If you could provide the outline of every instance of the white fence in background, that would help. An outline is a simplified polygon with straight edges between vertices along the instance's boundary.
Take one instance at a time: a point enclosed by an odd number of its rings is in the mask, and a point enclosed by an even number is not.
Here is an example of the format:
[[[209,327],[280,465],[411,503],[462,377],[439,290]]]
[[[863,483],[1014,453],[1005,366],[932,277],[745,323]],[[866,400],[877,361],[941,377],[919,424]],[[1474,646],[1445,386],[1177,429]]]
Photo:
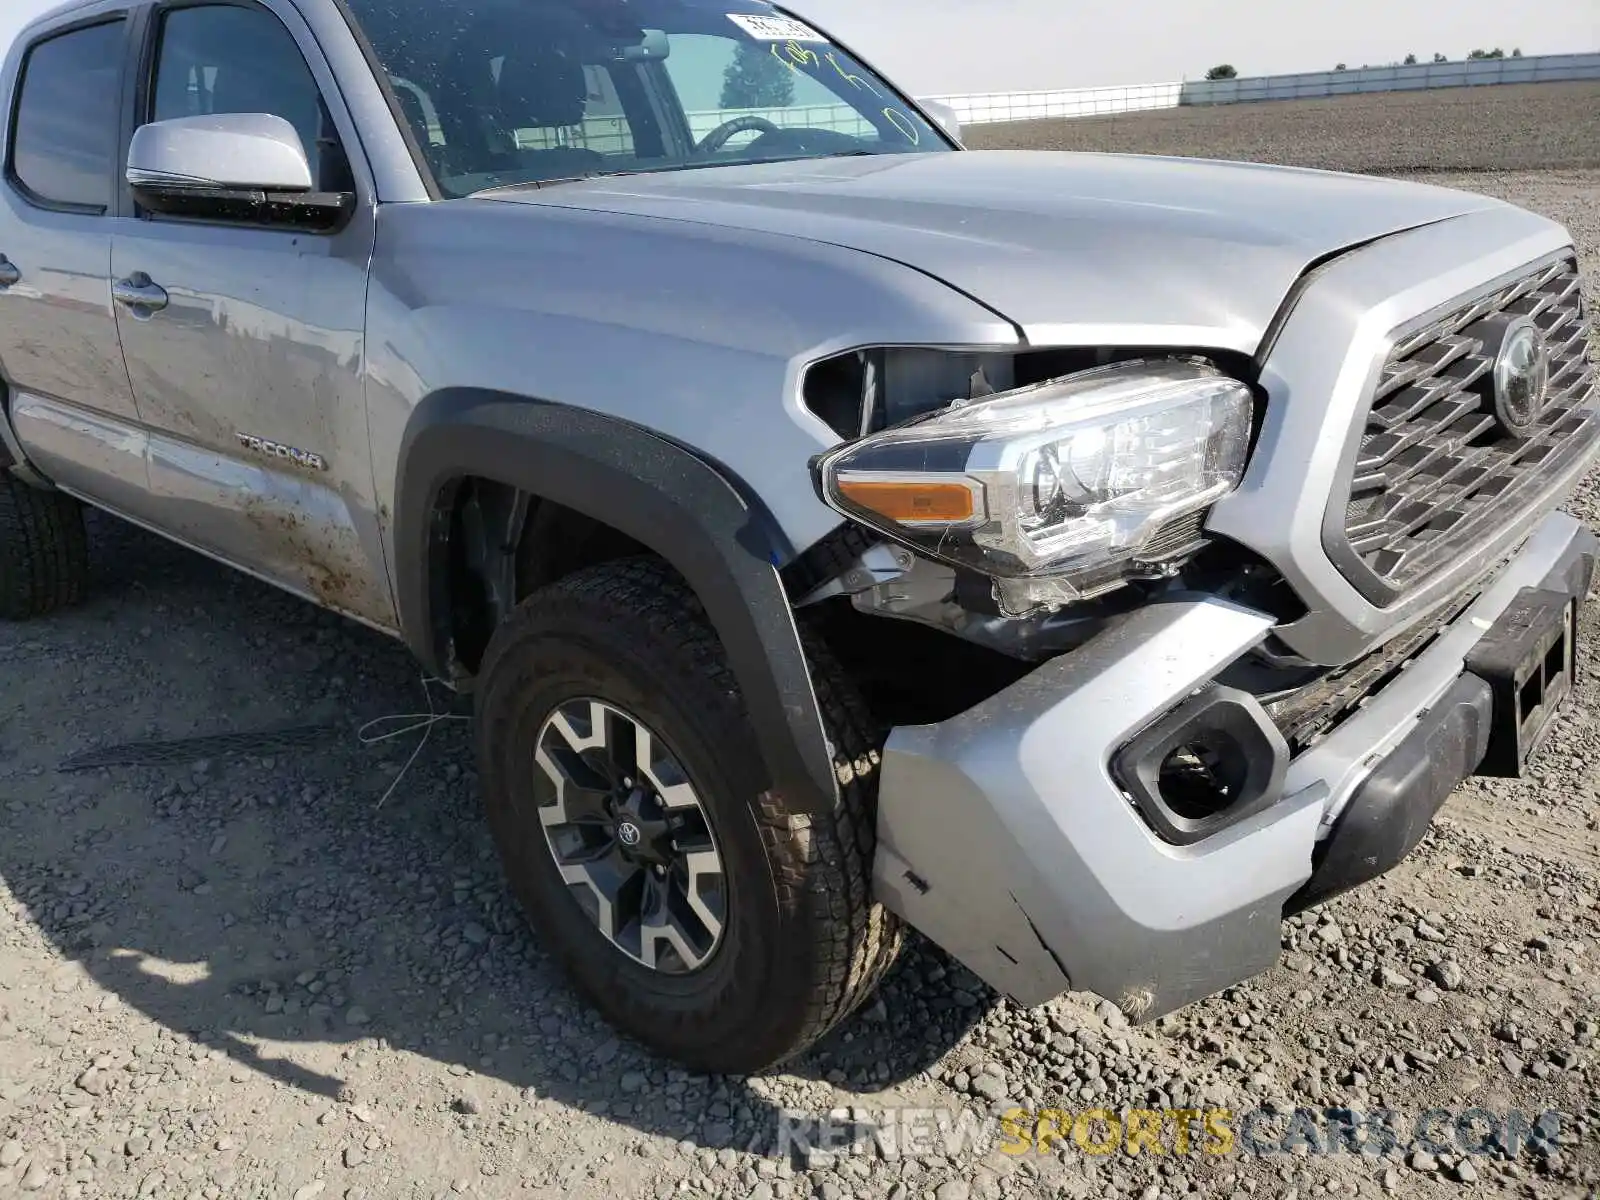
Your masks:
[[[1505,84],[1600,80],[1600,52],[1353,69],[1344,71],[1120,87],[928,97],[953,109],[964,124],[1103,115],[1184,106],[1336,96],[1345,94]]]
[[[1492,85],[1591,80],[1600,80],[1600,53],[1591,53],[1421,64],[1407,66],[1369,67],[1339,71],[1212,81],[1184,82],[1180,102],[1184,106],[1336,96],[1350,94]]]
[[[762,118],[782,128],[813,128],[826,129],[863,137],[876,135],[876,131],[871,124],[851,107],[842,103],[837,105],[793,106],[784,108],[700,111],[686,113],[695,139],[701,139],[725,122],[747,116]],[[739,138],[735,144],[742,145],[747,138]]]
[[[994,93],[929,97],[954,109],[963,124],[973,124],[1102,115],[1177,107],[1184,84],[1172,83],[1119,87],[1010,93]]]

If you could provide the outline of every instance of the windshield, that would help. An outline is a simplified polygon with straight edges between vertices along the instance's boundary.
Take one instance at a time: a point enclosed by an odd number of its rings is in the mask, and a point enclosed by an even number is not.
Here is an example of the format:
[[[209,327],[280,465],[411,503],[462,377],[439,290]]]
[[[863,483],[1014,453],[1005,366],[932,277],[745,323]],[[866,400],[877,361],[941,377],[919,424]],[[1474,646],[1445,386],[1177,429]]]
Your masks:
[[[498,186],[547,182],[596,175],[668,170],[840,155],[950,151],[951,145],[891,85],[808,25],[750,0],[347,0],[394,92],[395,100],[442,195],[455,198]]]

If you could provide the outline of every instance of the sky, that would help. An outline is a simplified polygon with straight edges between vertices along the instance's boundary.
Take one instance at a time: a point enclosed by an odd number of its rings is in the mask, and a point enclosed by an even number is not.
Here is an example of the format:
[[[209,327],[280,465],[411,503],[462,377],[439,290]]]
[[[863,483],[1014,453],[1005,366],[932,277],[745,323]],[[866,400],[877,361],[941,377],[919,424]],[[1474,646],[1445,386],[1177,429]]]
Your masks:
[[[1521,48],[1526,55],[1600,50],[1600,0],[1335,0],[1087,0],[789,0],[791,7],[820,24],[913,93],[927,95],[1168,82],[1201,76],[1212,65],[1228,61],[1243,74],[1271,74],[1398,61],[1410,52],[1427,62],[1436,51],[1460,59],[1475,47]],[[0,44],[8,47],[20,25],[58,0],[0,0]]]
[[[1527,3],[1487,0],[1052,0],[791,0],[792,4],[917,95],[1031,90],[1168,82],[1203,76],[1208,67],[1227,61],[1244,74],[1274,74],[1401,61],[1409,52],[1428,62],[1436,51],[1460,59],[1475,47],[1521,48],[1524,54],[1600,51],[1600,0],[1539,0]]]

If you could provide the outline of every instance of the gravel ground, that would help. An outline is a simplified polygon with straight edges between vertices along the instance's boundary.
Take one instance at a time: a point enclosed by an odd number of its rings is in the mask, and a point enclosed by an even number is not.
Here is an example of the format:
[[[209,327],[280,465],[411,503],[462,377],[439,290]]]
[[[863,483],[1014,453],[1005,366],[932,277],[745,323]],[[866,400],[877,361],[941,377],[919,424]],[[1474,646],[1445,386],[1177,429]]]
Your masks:
[[[569,992],[509,901],[480,820],[466,726],[444,723],[389,800],[383,797],[411,748],[406,738],[363,748],[354,733],[363,720],[423,706],[414,667],[399,646],[108,519],[91,524],[98,573],[88,605],[45,624],[0,630],[0,1195],[205,1197],[668,1196],[685,1192],[746,1197],[1230,1196],[1443,1196],[1472,1190],[1534,1196],[1594,1196],[1600,1181],[1600,706],[1600,668],[1591,665],[1530,780],[1465,785],[1417,854],[1388,878],[1283,926],[1284,962],[1262,978],[1151,1026],[1129,1028],[1115,1009],[1078,995],[1029,1013],[1002,1002],[932,948],[915,944],[871,1008],[786,1072],[748,1079],[698,1077],[653,1060],[594,1020]],[[1394,1109],[1408,1144],[1412,1117],[1434,1107],[1566,1112],[1559,1143],[1515,1156],[1463,1157],[1402,1143],[1383,1156],[1089,1156],[1072,1147],[1021,1156],[887,1145],[858,1154],[777,1152],[780,1111],[854,1108],[864,1121],[891,1107],[985,1110],[991,1107],[1270,1109],[1269,1137],[1282,1137],[1294,1108]],[[330,722],[324,742],[272,753],[75,772],[57,770],[71,753],[130,740],[269,728],[287,723]],[[1600,281],[1599,171],[1435,177],[1525,203],[1569,223]],[[1600,516],[1600,489],[1589,483],[1572,507],[1593,524]],[[1594,645],[1600,606],[1590,605],[1582,625]]]

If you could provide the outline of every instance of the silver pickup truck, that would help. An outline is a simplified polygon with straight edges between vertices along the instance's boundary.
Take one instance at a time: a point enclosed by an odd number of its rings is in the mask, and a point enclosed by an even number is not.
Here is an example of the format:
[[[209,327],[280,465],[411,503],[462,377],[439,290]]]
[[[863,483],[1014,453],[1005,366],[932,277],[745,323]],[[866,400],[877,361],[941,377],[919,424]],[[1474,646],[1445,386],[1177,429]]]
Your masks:
[[[576,983],[620,1029],[697,1068],[747,1073],[803,1049],[861,1004],[893,960],[905,922],[1024,1005],[1080,988],[1150,1019],[1262,971],[1278,956],[1281,918],[1385,872],[1410,852],[1464,776],[1518,774],[1572,686],[1577,608],[1589,593],[1597,541],[1557,506],[1596,457],[1600,428],[1575,251],[1557,224],[1483,197],[1368,178],[1181,159],[963,151],[952,119],[912,100],[827,33],[758,0],[80,0],[29,25],[5,63],[0,235],[0,616],[35,617],[83,596],[87,550],[81,504],[93,505],[405,641],[429,672],[475,699],[483,797],[512,888]]]

